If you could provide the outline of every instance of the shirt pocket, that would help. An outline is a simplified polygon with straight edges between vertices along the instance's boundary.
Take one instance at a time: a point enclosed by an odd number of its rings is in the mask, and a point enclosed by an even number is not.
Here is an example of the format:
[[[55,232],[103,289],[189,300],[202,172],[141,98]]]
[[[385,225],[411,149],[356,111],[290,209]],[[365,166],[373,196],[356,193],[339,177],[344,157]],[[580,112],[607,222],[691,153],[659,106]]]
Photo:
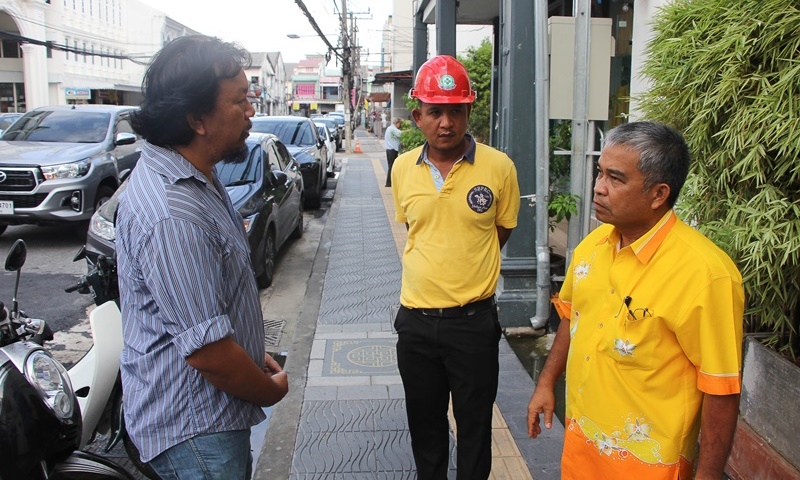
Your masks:
[[[662,319],[649,313],[642,315],[637,311],[635,317],[628,312],[624,312],[624,318],[617,321],[615,327],[605,341],[602,349],[615,363],[620,370],[652,370],[655,362],[656,349],[662,337]]]

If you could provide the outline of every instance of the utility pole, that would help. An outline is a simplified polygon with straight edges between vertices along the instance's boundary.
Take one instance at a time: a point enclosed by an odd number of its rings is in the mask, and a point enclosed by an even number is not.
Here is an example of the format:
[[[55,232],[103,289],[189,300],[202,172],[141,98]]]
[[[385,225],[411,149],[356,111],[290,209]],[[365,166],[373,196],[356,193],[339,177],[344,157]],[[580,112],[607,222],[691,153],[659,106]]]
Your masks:
[[[346,153],[352,153],[351,142],[351,123],[352,113],[350,93],[351,87],[351,78],[352,72],[351,68],[349,40],[349,35],[347,23],[347,11],[346,0],[342,0],[341,23],[342,53],[343,93],[342,97],[345,107],[345,149]]]

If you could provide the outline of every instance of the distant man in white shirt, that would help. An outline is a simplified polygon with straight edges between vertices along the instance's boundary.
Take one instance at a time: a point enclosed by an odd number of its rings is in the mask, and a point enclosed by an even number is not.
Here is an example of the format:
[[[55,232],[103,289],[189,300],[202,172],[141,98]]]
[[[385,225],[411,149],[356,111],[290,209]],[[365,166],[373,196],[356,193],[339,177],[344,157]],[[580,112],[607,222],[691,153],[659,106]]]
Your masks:
[[[394,118],[392,124],[386,129],[385,136],[385,144],[388,168],[385,186],[387,187],[391,187],[391,174],[392,166],[399,153],[401,145],[400,142],[401,129],[400,131],[401,122],[401,118]]]

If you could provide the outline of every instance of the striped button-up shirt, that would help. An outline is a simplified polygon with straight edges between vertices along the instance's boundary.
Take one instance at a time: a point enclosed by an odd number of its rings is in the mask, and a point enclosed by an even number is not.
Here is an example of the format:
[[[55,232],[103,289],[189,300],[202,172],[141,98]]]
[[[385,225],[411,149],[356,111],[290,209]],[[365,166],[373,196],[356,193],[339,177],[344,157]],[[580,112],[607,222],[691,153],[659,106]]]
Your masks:
[[[142,461],[148,461],[170,447],[200,434],[247,429],[266,418],[260,407],[218,390],[184,360],[204,346],[230,336],[260,367],[264,360],[264,329],[259,296],[249,256],[249,247],[241,218],[214,172],[213,183],[177,152],[145,143],[141,157],[120,199],[116,231],[116,243],[123,323],[124,345],[121,360],[126,429],[141,452]]]

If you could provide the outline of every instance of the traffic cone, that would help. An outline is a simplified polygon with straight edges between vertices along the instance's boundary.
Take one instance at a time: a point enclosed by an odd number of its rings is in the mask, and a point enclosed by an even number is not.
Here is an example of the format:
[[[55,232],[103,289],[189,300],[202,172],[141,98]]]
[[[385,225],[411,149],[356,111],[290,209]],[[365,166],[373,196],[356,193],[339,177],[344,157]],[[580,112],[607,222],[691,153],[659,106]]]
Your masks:
[[[362,148],[361,150],[360,144],[358,140],[356,140],[356,143],[354,153],[363,153]]]

